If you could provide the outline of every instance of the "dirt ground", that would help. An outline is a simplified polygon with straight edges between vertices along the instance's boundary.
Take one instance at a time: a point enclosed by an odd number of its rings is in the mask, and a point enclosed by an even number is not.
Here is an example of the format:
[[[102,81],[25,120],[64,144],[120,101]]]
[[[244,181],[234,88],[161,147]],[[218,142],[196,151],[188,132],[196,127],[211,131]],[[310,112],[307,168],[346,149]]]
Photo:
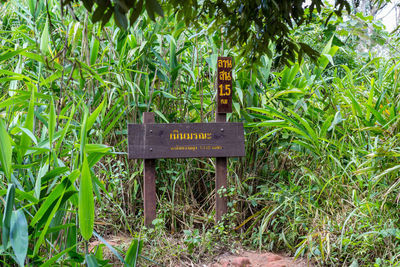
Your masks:
[[[313,267],[312,264],[303,259],[296,259],[282,255],[269,252],[261,252],[247,251],[240,248],[234,254],[227,252],[213,258],[207,260],[207,262],[199,263],[194,263],[188,259],[181,258],[181,260],[176,259],[169,261],[165,266],[189,267],[187,266],[196,267]],[[131,237],[121,236],[113,236],[105,239],[111,245],[117,247],[123,251],[127,250],[131,241]],[[115,256],[107,247],[103,247],[103,252],[104,258],[110,260],[110,264],[113,266],[122,266],[120,261]],[[89,251],[93,253],[96,246],[102,243],[97,240],[90,243],[89,247]],[[159,265],[150,263],[145,261],[144,266],[161,266]],[[172,239],[171,243],[174,243],[178,241]],[[160,258],[158,262],[164,262]],[[138,266],[143,266],[140,262]]]
[[[268,252],[264,253],[245,251],[237,255],[222,255],[216,259],[215,263],[208,265],[202,265],[208,267],[307,267],[312,265],[304,260],[294,260],[293,258],[280,255]]]

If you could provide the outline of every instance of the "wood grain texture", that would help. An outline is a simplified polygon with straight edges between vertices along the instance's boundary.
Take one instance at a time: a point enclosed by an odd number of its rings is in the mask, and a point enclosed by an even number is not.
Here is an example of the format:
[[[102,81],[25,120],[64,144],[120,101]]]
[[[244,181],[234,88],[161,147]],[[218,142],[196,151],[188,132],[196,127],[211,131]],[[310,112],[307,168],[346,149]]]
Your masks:
[[[222,187],[227,189],[227,158],[225,157],[217,157],[216,160],[216,175],[215,179],[216,203],[216,222],[220,221],[223,215],[226,214],[227,210],[227,199],[225,196],[221,196],[217,193]],[[227,125],[226,118],[226,114],[222,114],[217,112],[216,115],[216,122],[222,123]],[[244,145],[244,140],[243,142],[243,147]]]
[[[150,123],[145,125],[131,124],[128,125],[128,154],[129,158],[142,158],[146,159],[169,158],[191,158],[214,157],[240,157],[245,155],[244,140],[244,129],[242,123],[208,123],[158,124]],[[224,116],[222,113],[217,116]]]
[[[155,178],[156,180],[155,159],[145,159],[144,162],[144,217],[144,222],[146,226],[152,226],[152,222],[156,217],[156,193]],[[143,116],[143,120],[145,124],[144,127],[148,123],[154,123],[154,113],[150,112],[145,112]],[[144,143],[144,137],[135,139],[138,140],[143,139],[143,141],[138,141]]]

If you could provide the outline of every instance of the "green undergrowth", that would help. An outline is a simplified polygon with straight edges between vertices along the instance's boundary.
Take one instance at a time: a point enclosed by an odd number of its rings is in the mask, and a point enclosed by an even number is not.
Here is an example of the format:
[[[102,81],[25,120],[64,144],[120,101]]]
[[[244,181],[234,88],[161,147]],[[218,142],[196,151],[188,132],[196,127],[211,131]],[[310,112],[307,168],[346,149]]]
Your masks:
[[[152,261],[167,265],[182,262],[204,263],[223,252],[241,249],[273,251],[308,260],[318,266],[395,266],[400,264],[400,221],[399,212],[400,186],[400,119],[399,60],[396,44],[376,43],[371,39],[368,48],[354,27],[366,27],[387,41],[396,37],[387,33],[382,25],[358,14],[345,21],[330,14],[329,6],[319,16],[330,23],[317,23],[293,30],[293,37],[308,43],[320,51],[318,62],[307,60],[278,65],[279,49],[269,43],[274,55],[263,56],[253,63],[242,57],[239,50],[229,47],[220,34],[203,25],[188,27],[173,14],[168,14],[154,22],[144,15],[125,33],[111,21],[103,27],[92,23],[84,8],[78,9],[79,22],[70,14],[61,14],[58,1],[16,0],[1,4],[0,33],[0,214],[1,230],[0,264],[6,266],[70,266],[153,265]],[[246,157],[228,160],[228,188],[215,192],[215,159],[161,159],[156,162],[157,214],[153,229],[145,229],[143,223],[143,161],[127,159],[127,123],[141,123],[143,112],[154,111],[157,123],[215,122],[215,88],[216,63],[218,56],[233,56],[235,64],[233,72],[233,112],[227,116],[230,122],[244,122]],[[228,213],[222,223],[214,223],[215,193],[228,196]],[[111,237],[124,235],[124,246],[119,246]]]

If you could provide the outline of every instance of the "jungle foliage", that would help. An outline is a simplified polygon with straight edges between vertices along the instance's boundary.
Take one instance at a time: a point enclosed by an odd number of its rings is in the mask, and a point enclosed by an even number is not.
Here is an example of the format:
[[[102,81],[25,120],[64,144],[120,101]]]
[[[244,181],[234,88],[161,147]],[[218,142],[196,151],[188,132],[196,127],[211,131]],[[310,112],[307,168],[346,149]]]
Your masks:
[[[258,61],[260,56],[265,55],[272,57],[272,52],[267,44],[273,42],[279,52],[279,58],[288,65],[288,60],[294,62],[297,56],[300,62],[304,54],[315,60],[319,53],[307,44],[302,42],[294,42],[290,33],[293,28],[313,19],[313,13],[315,9],[320,13],[324,6],[322,0],[285,0],[281,1],[269,0],[247,1],[236,0],[232,1],[208,0],[202,1],[192,0],[188,1],[182,0],[164,1],[160,4],[157,0],[144,0],[132,1],[120,0],[114,1],[104,0],[100,1],[88,0],[75,1],[83,3],[88,12],[92,13],[92,22],[101,21],[104,26],[113,16],[116,24],[121,28],[126,29],[135,23],[142,11],[146,10],[148,16],[154,21],[157,14],[163,17],[164,9],[177,14],[177,21],[183,20],[187,26],[192,25],[200,26],[200,22],[206,24],[210,22],[210,18],[215,18],[215,23],[211,25],[212,32],[220,29],[231,46],[241,47],[242,56],[250,57],[254,61]],[[336,0],[335,5],[335,10],[330,11],[340,17],[344,7],[350,14],[350,5],[347,0]],[[68,6],[75,0],[64,0],[61,5]]]
[[[319,11],[305,10],[317,19],[287,32],[294,42],[302,42],[316,49],[320,55],[315,63],[306,59],[279,64],[280,48],[277,43],[269,42],[270,53],[259,57],[259,64],[250,64],[249,58],[241,56],[242,51],[221,36],[218,18],[208,17],[206,23],[200,20],[197,27],[187,26],[178,14],[166,9],[164,16],[153,19],[150,15],[140,14],[128,31],[124,31],[112,20],[94,25],[84,6],[73,7],[79,21],[70,14],[61,14],[58,1],[14,0],[1,5],[0,37],[0,212],[1,232],[0,263],[5,266],[43,266],[66,265],[109,266],[113,264],[130,266],[177,262],[190,259],[196,264],[219,249],[239,242],[248,248],[287,252],[296,257],[304,257],[318,265],[367,265],[384,266],[400,264],[400,220],[398,215],[400,194],[400,138],[399,57],[396,36],[387,33],[381,23],[363,14],[348,14],[346,20],[331,13],[335,8],[327,4]],[[229,197],[229,212],[223,222],[213,223],[215,159],[157,160],[157,181],[158,213],[152,229],[144,229],[142,203],[143,161],[127,159],[127,122],[141,123],[143,111],[155,112],[157,122],[214,122],[216,61],[219,55],[233,57],[235,61],[233,111],[227,119],[245,123],[246,157],[229,159],[229,187],[219,193]],[[113,245],[107,237],[123,233],[129,237],[127,247]],[[183,244],[174,246],[167,238],[175,233],[183,240]],[[106,249],[113,254],[113,263],[105,254]]]

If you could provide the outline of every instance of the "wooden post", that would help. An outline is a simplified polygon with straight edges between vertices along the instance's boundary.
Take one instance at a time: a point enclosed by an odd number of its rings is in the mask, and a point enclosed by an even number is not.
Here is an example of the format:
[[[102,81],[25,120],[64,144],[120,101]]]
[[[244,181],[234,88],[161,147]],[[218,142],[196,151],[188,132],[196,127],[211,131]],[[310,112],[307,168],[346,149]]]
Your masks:
[[[152,226],[152,222],[156,217],[156,190],[155,181],[156,177],[155,166],[155,159],[145,159],[144,162],[144,217],[144,222],[146,226]],[[144,112],[143,117],[143,123],[146,124],[155,122],[154,116],[154,112]]]
[[[218,193],[218,190],[222,187],[227,188],[227,158],[225,157],[217,157],[216,160],[216,181],[215,185],[216,195],[216,220],[217,222],[221,220],[222,216],[227,212],[227,199],[225,196],[221,197]],[[216,113],[216,122],[226,122],[226,114],[224,113]]]
[[[217,66],[217,82],[215,83],[216,87],[217,95],[217,99],[216,122],[222,122],[226,123],[226,113],[232,113],[232,72],[233,62],[232,57],[218,57]],[[227,188],[227,157],[217,157],[216,160],[216,222],[220,221],[222,217],[227,211],[227,197],[222,197],[218,194],[218,190],[222,187]]]

